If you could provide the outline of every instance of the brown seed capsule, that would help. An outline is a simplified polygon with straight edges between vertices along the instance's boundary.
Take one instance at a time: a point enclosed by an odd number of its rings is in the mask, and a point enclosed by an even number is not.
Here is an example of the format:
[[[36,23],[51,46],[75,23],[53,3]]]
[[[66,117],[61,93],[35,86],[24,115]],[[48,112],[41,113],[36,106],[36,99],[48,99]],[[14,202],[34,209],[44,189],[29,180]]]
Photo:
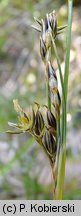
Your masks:
[[[59,107],[61,104],[61,98],[58,90],[57,94],[59,102]]]
[[[50,19],[49,14],[46,14],[45,25],[45,30],[47,31],[51,30],[51,26],[50,23],[51,25],[50,21],[49,17]]]
[[[54,11],[51,13],[46,15],[45,24],[45,30],[47,31],[51,31],[54,38],[56,37],[57,31],[57,23],[55,11]]]
[[[32,129],[35,123],[35,113],[33,107],[32,108],[32,115],[31,120],[32,124],[31,122],[32,126]]]
[[[56,74],[54,69],[50,62],[51,61],[48,61],[47,66],[48,76],[49,80],[49,84],[51,92],[55,92],[53,91],[57,92],[58,86],[58,84]]]
[[[49,79],[52,75],[56,80],[57,82],[57,77],[54,69],[49,60],[47,64],[48,75]]]
[[[56,94],[54,94],[54,99],[55,107],[56,105],[60,107],[61,104],[61,100],[60,95],[58,90]]]
[[[40,111],[38,110],[37,110],[35,118],[35,121],[33,129],[35,133],[35,134],[39,136],[41,133],[44,127],[44,120],[42,115]]]
[[[56,36],[57,30],[57,21],[55,11],[53,11],[53,12],[49,14],[50,20],[50,24],[52,31],[52,33],[55,39]]]
[[[56,153],[57,146],[56,145],[56,141],[53,135],[47,130],[46,130],[43,137],[43,142],[45,147],[50,154],[52,154]]]
[[[53,93],[53,105],[55,108],[57,119],[60,115],[60,111],[61,101],[60,95],[58,89],[57,91],[54,95]]]
[[[42,37],[40,37],[40,51],[42,60],[44,61],[46,57],[47,51],[46,45]]]
[[[54,116],[50,110],[47,110],[47,119],[49,126],[53,127],[56,131],[57,125],[56,120]]]

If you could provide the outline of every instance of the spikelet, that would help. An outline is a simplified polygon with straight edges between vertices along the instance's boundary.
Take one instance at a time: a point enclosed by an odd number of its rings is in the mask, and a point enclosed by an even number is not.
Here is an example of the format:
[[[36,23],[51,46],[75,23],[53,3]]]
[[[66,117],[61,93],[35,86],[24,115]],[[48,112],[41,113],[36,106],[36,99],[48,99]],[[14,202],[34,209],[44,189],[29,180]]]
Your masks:
[[[38,110],[40,109],[38,109],[35,116],[35,120],[34,124],[33,129],[35,135],[40,136],[44,127],[44,120],[42,115],[40,111]]]
[[[50,130],[46,130],[43,137],[43,143],[48,152],[52,155],[56,155],[57,148],[56,143],[55,137],[48,131]]]

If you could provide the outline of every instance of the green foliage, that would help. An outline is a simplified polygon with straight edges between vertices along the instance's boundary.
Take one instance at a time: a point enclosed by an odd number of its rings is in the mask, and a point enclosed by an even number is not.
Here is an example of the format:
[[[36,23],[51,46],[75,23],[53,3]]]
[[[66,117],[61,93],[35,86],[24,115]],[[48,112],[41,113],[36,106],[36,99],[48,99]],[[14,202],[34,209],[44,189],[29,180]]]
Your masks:
[[[8,162],[8,164],[0,169],[0,176],[6,175],[10,170],[14,163],[19,160],[28,149],[32,144],[33,144],[34,140],[33,138],[29,138],[27,141],[20,149],[15,155],[13,159]]]
[[[77,200],[81,199],[81,189],[79,188],[73,188],[75,189],[70,189],[70,191],[65,192],[63,198],[65,200]]]
[[[42,199],[48,200],[49,198],[49,192],[46,186],[43,185],[39,183],[38,182],[37,178],[33,178],[31,177],[26,173],[27,174],[23,175],[23,180],[25,187],[26,198],[31,200],[35,199],[33,200],[37,200],[41,199],[44,200]]]
[[[64,105],[62,107],[62,127],[63,133],[62,140],[63,148],[60,154],[59,165],[58,175],[57,186],[57,199],[62,199],[63,195],[64,179],[65,175],[65,171],[66,155],[66,142],[67,130],[66,126],[67,128],[67,99],[68,85],[69,69],[70,53],[71,36],[72,19],[72,8],[73,2],[72,0],[68,0],[68,23],[67,34],[66,47],[66,51],[65,68],[64,79],[64,83],[61,82],[62,86],[62,87],[64,90],[64,98],[63,103]]]
[[[12,99],[6,99],[4,96],[0,95],[0,108],[1,106],[0,115],[0,131],[4,131],[7,127],[7,124],[6,123],[8,122],[8,118],[9,118],[12,119],[10,118],[15,119],[16,117],[16,115],[13,109],[12,108]],[[10,107],[9,105],[10,103]]]

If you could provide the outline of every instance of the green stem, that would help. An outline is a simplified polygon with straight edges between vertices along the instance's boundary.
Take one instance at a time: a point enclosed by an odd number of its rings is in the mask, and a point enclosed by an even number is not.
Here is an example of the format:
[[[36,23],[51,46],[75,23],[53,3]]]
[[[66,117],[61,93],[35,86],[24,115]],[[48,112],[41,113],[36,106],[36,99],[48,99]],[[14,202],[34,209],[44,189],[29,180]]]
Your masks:
[[[63,98],[65,99],[64,86],[62,73],[60,61],[57,51],[56,45],[54,40],[51,34],[51,38],[54,50],[57,61],[59,71],[61,84],[62,88]]]
[[[66,146],[66,138],[67,124],[67,99],[68,89],[68,85],[69,71],[70,56],[70,49],[71,39],[71,35],[72,21],[72,10],[73,0],[68,0],[68,27],[67,31],[66,44],[66,51],[65,66],[64,80],[64,84],[65,98],[66,102],[65,105],[66,103],[65,110],[65,134],[64,132],[65,136],[64,139],[65,141],[64,142]]]
[[[63,196],[64,184],[65,170],[66,155],[66,148],[65,150],[64,146],[60,152],[59,160],[58,173],[57,181],[57,185],[55,193],[55,199],[62,200]]]
[[[66,100],[67,102],[67,96],[68,88],[68,84],[69,70],[70,55],[70,49],[71,39],[71,35],[72,21],[72,8],[73,0],[68,0],[68,27],[67,31],[66,46],[66,51],[65,66],[64,81],[64,87]]]
[[[65,96],[64,85],[62,73],[60,61],[57,50],[55,42],[51,34],[51,38],[54,50],[57,61],[59,71],[61,84],[62,90],[63,101],[62,102],[62,124],[61,137],[61,142],[63,142],[64,126],[64,122],[65,110]]]
[[[66,135],[67,129],[66,131],[67,118],[66,120],[67,116],[67,100],[68,84],[69,68],[70,52],[71,37],[71,33],[72,19],[72,10],[73,0],[68,0],[68,27],[67,32],[66,47],[66,54],[65,67],[64,82],[65,99],[65,110],[64,121],[65,129],[64,127],[63,143],[63,148],[60,152],[59,165],[58,173],[57,186],[56,195],[56,199],[60,199],[60,201],[63,197],[64,181],[65,175],[65,171],[66,155]]]

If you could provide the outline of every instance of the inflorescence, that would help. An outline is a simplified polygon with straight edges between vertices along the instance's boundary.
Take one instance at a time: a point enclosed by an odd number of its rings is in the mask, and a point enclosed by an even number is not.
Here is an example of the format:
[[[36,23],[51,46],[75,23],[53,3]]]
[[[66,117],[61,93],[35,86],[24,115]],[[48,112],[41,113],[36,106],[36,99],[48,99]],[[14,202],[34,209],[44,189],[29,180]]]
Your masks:
[[[15,110],[16,110],[18,114],[18,118],[19,122],[17,123],[13,123],[9,122],[8,124],[11,126],[16,128],[16,130],[14,131],[9,131],[11,130],[6,131],[7,133],[18,134],[26,132],[29,132],[35,139],[43,148],[49,159],[53,167],[55,166],[57,155],[58,149],[57,128],[57,122],[60,117],[61,98],[60,95],[58,88],[58,82],[56,73],[54,67],[52,66],[51,59],[51,54],[52,40],[55,40],[58,34],[59,34],[63,31],[66,26],[57,27],[57,20],[55,10],[51,13],[46,15],[45,20],[41,19],[41,20],[34,18],[35,20],[39,25],[39,27],[35,26],[33,26],[33,28],[40,32],[40,50],[41,58],[45,66],[46,76],[46,81],[48,84],[48,89],[49,89],[48,93],[51,101],[52,107],[52,109],[47,105],[42,106],[42,109],[45,109],[45,117],[43,113],[42,115],[41,106],[37,103],[35,103],[32,107],[31,112],[27,112],[22,109],[19,104],[17,99],[13,100]]]

